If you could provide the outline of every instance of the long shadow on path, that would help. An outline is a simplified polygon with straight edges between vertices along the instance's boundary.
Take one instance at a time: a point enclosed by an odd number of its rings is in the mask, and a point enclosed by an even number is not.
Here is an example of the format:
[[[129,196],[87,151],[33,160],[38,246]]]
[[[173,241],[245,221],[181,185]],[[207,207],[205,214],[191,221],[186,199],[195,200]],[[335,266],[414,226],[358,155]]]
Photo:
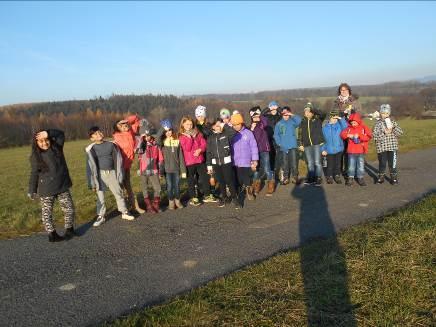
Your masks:
[[[344,252],[337,239],[335,228],[329,213],[327,200],[323,187],[306,186],[302,187],[295,187],[292,191],[292,196],[300,200],[299,235],[301,244],[312,240],[329,238],[325,241],[308,244],[300,249],[300,262],[303,279],[306,305],[308,326],[345,326],[350,327],[357,326],[348,289],[348,280],[346,259]]]

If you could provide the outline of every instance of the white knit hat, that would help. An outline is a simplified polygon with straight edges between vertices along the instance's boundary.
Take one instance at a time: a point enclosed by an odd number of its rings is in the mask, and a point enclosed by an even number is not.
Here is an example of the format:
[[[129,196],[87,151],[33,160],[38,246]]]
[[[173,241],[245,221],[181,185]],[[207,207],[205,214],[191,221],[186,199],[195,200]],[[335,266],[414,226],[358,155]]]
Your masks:
[[[206,107],[201,105],[200,105],[196,107],[195,112],[195,116],[198,117],[206,117]]]

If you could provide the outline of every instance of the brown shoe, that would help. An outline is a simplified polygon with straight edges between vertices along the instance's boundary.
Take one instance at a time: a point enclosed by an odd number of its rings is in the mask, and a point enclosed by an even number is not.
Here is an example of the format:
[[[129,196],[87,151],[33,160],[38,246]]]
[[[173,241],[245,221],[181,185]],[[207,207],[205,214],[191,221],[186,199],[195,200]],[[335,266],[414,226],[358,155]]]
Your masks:
[[[252,185],[253,189],[253,193],[256,197],[260,192],[261,188],[261,181],[259,180],[255,180]]]
[[[267,182],[267,191],[266,196],[272,196],[273,193],[275,189],[275,182],[274,180],[270,180],[268,181]]]
[[[248,186],[246,187],[246,191],[247,199],[250,201],[255,200],[255,197],[253,193],[253,189],[252,186]]]

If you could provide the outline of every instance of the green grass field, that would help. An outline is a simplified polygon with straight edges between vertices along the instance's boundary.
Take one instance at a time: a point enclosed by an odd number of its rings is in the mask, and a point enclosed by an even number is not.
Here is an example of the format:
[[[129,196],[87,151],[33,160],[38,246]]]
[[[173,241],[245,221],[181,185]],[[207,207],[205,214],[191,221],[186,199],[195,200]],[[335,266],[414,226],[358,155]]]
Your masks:
[[[43,230],[40,221],[40,210],[38,202],[29,200],[26,195],[28,186],[30,147],[20,147],[0,150],[0,170],[2,174],[0,181],[0,238],[9,238],[21,235],[26,235]],[[85,172],[85,158],[84,149],[89,141],[66,142],[65,152],[73,183],[72,192],[77,211],[77,223],[81,224],[92,220],[95,216],[95,195],[87,187]],[[436,146],[436,133],[432,131],[436,130],[436,120],[425,120],[419,121],[407,119],[399,121],[405,132],[400,142],[401,146],[400,152],[429,147]],[[139,179],[133,171],[137,169],[132,167],[132,181],[135,193],[140,191]],[[109,192],[107,198],[108,211],[115,208],[115,201]],[[59,209],[56,205],[55,215],[57,224],[62,224],[63,218]],[[375,159],[375,146],[371,142],[369,157],[370,161]],[[305,165],[301,165],[303,170]]]
[[[435,287],[436,274],[434,269],[436,248],[436,195],[432,194],[422,201],[376,221],[352,227],[333,238],[312,242],[297,250],[282,254],[219,279],[167,302],[124,317],[107,325],[120,327],[137,326],[320,326],[326,327],[351,326],[433,326],[436,319],[435,302],[436,294]]]

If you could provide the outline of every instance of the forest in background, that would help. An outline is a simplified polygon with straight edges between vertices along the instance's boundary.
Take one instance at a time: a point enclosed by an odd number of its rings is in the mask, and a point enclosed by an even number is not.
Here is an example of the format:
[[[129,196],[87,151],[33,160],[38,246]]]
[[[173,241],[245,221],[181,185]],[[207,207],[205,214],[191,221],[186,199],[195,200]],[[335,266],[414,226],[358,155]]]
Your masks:
[[[336,97],[337,87],[332,87],[285,90],[269,91],[241,94],[213,94],[185,97],[178,97],[171,95],[112,95],[106,98],[100,97],[88,100],[57,101],[51,102],[13,105],[0,107],[0,148],[27,145],[36,131],[47,128],[58,128],[64,130],[68,140],[85,139],[90,126],[97,125],[103,129],[106,135],[111,135],[114,123],[129,114],[135,113],[157,125],[161,119],[168,118],[177,123],[183,115],[192,115],[196,106],[201,104],[207,107],[207,111],[209,118],[217,116],[221,107],[240,111],[248,118],[248,110],[255,105],[266,107],[269,101],[276,100],[281,105],[287,105],[300,114],[305,103],[311,101],[318,107],[326,112],[330,110]],[[353,94],[359,95],[363,113],[367,114],[376,111],[382,103],[389,102],[396,117],[410,116],[419,119],[425,112],[436,110],[436,82],[432,81],[424,83],[417,81],[387,83],[378,85],[352,86]]]

